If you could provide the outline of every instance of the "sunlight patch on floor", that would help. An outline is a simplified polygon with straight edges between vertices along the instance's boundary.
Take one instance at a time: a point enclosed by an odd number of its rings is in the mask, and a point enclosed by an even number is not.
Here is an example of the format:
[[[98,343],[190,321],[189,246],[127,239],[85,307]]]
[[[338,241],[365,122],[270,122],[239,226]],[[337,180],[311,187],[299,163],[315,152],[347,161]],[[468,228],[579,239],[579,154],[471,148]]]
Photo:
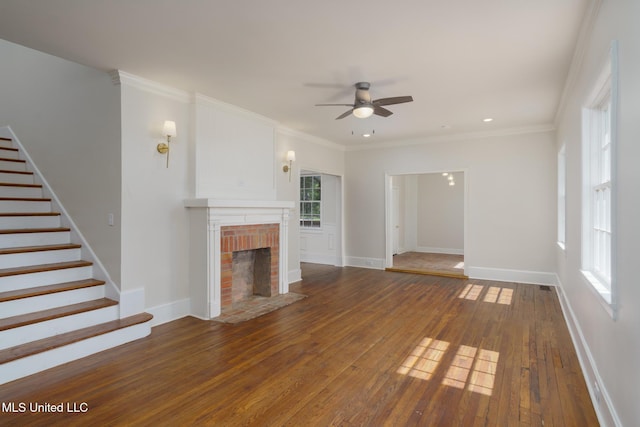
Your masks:
[[[509,305],[512,303],[514,290],[510,288],[503,288],[495,286],[489,286],[482,300],[483,302],[500,304],[505,305]],[[481,285],[468,284],[457,297],[460,298],[475,301],[479,299],[485,287]]]
[[[397,371],[398,374],[406,375],[425,380],[429,380],[439,364],[449,345],[448,342],[437,340],[430,338],[424,338],[415,348]]]
[[[479,285],[468,284],[463,290],[460,294],[459,297],[460,298],[471,300],[477,300],[480,294],[484,288],[484,287],[485,286]]]
[[[499,356],[499,352],[477,348],[472,346],[460,345],[442,380],[443,385],[478,393],[490,396],[493,390]],[[424,338],[406,359],[396,373],[424,380],[430,380],[438,368],[449,347],[448,342],[428,338]]]

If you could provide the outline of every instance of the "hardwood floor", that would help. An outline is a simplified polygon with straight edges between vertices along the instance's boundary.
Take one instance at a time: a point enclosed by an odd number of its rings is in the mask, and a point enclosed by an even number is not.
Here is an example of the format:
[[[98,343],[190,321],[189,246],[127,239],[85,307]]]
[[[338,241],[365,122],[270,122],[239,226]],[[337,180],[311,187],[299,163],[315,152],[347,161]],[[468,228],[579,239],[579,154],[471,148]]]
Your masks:
[[[533,285],[455,279],[360,269],[304,264],[302,282],[291,286],[291,290],[309,297],[256,319],[236,324],[203,321],[189,317],[153,328],[151,336],[0,387],[0,402],[26,405],[26,413],[0,413],[0,425],[94,425],[337,426],[452,426],[487,425],[496,426],[589,426],[598,424],[555,292]],[[86,413],[29,413],[29,404],[36,403],[84,408]]]

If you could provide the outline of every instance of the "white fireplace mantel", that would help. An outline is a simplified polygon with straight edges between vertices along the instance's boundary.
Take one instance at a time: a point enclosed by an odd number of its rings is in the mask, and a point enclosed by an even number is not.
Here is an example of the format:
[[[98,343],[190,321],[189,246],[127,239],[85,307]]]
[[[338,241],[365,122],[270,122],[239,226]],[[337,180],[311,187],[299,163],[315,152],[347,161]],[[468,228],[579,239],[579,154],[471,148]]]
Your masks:
[[[279,272],[278,285],[280,294],[289,293],[288,274],[288,230],[289,214],[295,205],[293,201],[241,200],[225,200],[204,198],[186,199],[183,204],[189,209],[190,231],[190,273],[191,311],[193,315],[205,319],[209,319],[219,316],[221,311],[221,249],[220,244],[222,226],[264,224],[279,224]]]

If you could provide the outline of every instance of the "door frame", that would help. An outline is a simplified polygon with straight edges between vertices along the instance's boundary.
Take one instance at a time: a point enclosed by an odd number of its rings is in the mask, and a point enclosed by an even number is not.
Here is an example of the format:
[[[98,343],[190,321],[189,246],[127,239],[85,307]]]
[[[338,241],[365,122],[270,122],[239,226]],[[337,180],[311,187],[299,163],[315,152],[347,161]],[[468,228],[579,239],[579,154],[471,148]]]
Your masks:
[[[464,244],[463,252],[464,262],[464,274],[468,276],[467,271],[469,263],[468,257],[469,231],[468,220],[469,216],[468,189],[470,179],[468,170],[464,168],[455,168],[444,170],[429,170],[404,172],[385,172],[384,190],[385,198],[385,267],[389,268],[393,267],[393,226],[392,222],[393,210],[393,189],[392,176],[412,175],[435,174],[440,174],[447,172],[463,173],[464,180],[464,192],[463,201],[464,205],[463,212],[464,218],[463,222],[464,230],[463,236]]]

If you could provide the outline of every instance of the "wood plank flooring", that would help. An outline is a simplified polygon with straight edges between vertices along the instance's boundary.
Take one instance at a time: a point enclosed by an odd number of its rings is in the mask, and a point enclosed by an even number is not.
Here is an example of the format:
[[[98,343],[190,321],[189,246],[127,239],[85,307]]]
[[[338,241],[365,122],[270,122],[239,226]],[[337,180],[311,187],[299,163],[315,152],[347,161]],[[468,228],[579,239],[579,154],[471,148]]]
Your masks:
[[[302,282],[292,285],[291,290],[309,297],[256,319],[237,324],[204,321],[189,317],[155,327],[148,337],[0,387],[0,402],[26,405],[26,413],[0,413],[1,425],[82,425],[349,426],[594,426],[598,424],[555,292],[532,285],[455,279],[360,269],[304,264]],[[30,413],[29,405],[33,403],[64,405],[64,413]],[[74,413],[66,412],[66,405],[87,410]]]

